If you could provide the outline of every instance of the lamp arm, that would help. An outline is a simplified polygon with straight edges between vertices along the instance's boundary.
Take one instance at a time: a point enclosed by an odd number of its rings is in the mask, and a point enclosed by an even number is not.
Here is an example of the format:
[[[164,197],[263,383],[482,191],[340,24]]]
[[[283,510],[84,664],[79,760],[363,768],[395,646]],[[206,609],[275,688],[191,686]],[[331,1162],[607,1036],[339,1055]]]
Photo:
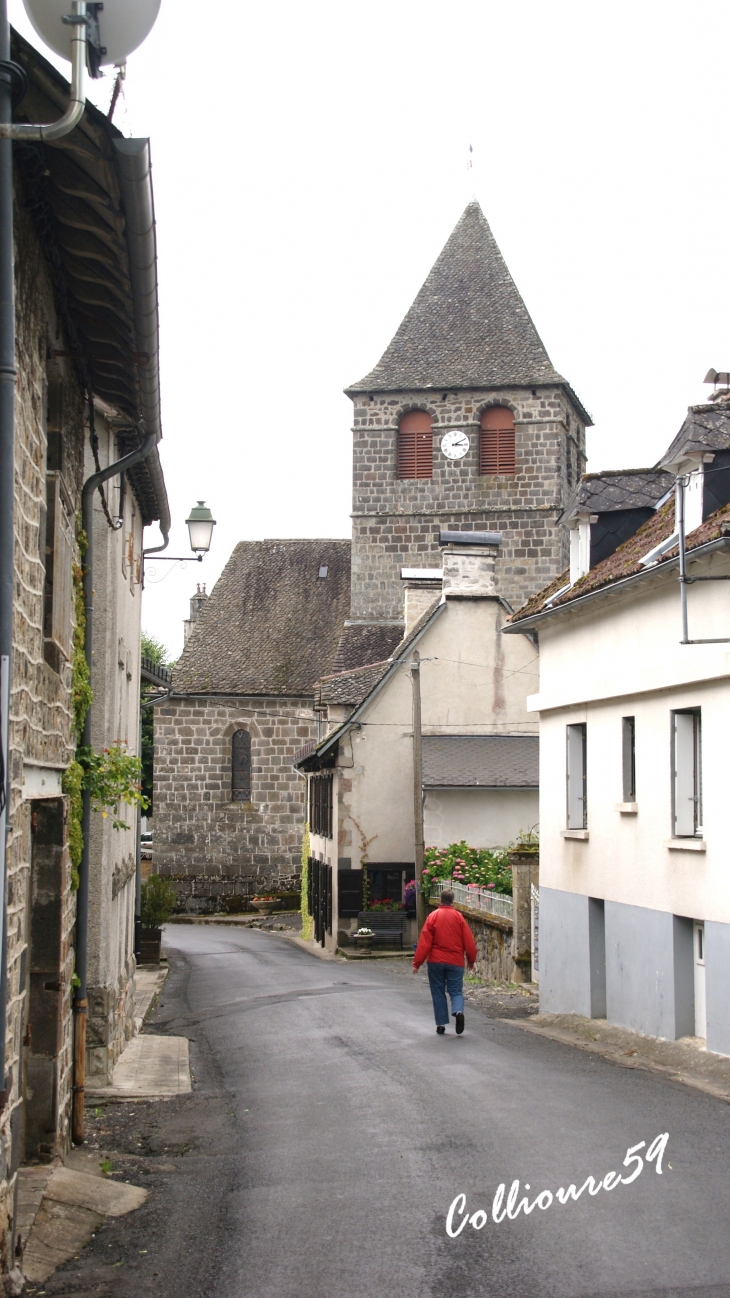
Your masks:
[[[72,72],[69,107],[64,115],[54,123],[41,125],[17,123],[0,123],[0,138],[49,141],[59,139],[71,132],[81,120],[85,106],[84,90],[87,47],[87,31],[86,0],[72,0],[72,14],[68,20],[72,26],[71,43],[71,56]]]

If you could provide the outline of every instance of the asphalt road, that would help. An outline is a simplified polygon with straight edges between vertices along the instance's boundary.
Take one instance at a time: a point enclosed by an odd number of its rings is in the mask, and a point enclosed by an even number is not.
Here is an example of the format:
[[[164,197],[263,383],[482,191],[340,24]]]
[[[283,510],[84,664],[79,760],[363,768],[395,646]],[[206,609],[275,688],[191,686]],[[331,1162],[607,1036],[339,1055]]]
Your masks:
[[[105,1227],[85,1254],[43,1286],[47,1294],[238,1298],[556,1298],[642,1294],[676,1298],[730,1298],[730,1109],[723,1103],[654,1074],[618,1066],[468,1009],[465,1036],[436,1036],[426,979],[398,962],[321,962],[282,937],[240,929],[170,926],[164,939],[174,967],[152,1030],[188,1034],[195,1073],[194,1096],[170,1105],[122,1106],[101,1116],[102,1130],[121,1152],[120,1173],[152,1188],[150,1203],[136,1215]],[[597,1188],[611,1170],[628,1179],[639,1163],[622,1166],[628,1148],[645,1142],[641,1157],[660,1133],[669,1133],[661,1176],[647,1161],[633,1183]],[[493,1221],[493,1200],[497,1186],[518,1181],[532,1211]],[[445,1230],[449,1206],[462,1193],[470,1216],[485,1212],[452,1239]],[[555,1191],[595,1178],[576,1201],[559,1202]],[[463,1221],[460,1199],[453,1229]]]

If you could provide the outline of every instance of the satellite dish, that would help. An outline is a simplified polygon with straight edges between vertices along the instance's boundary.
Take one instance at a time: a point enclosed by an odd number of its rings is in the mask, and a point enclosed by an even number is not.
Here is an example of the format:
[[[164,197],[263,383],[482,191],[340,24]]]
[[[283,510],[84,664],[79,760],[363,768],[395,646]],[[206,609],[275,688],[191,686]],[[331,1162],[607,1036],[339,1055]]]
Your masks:
[[[158,16],[161,0],[104,0],[103,4],[87,4],[87,11],[91,17],[95,14],[99,29],[99,40],[103,51],[99,60],[101,67],[121,63],[146,39]],[[61,20],[72,11],[70,0],[23,0],[25,10],[36,33],[57,55],[71,61],[71,40],[73,28]]]

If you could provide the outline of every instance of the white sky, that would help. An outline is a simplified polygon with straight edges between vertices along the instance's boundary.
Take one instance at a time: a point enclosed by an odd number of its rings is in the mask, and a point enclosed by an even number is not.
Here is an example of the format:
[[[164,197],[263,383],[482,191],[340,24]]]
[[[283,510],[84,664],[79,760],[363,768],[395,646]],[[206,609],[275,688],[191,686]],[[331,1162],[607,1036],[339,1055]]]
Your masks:
[[[124,101],[114,118],[125,134],[151,136],[157,218],[162,327],[163,463],[174,522],[169,553],[189,554],[184,518],[197,497],[208,500],[218,521],[211,553],[201,565],[148,565],[143,626],[179,654],[188,599],[199,579],[211,588],[238,539],[350,535],[350,406],[341,389],[366,374],[384,350],[470,197],[475,191],[555,366],[569,380],[596,420],[589,437],[589,470],[654,463],[681,425],[687,405],[704,399],[707,368],[730,368],[726,69],[722,60],[730,32],[730,10],[719,0],[616,0],[587,4],[582,0],[368,0],[362,3],[201,4],[201,0],[162,0],[161,17],[145,45],[130,58]],[[11,22],[38,45],[18,0],[10,0]],[[89,92],[105,110],[111,94],[111,73]],[[477,160],[471,178],[465,167],[470,142]]]

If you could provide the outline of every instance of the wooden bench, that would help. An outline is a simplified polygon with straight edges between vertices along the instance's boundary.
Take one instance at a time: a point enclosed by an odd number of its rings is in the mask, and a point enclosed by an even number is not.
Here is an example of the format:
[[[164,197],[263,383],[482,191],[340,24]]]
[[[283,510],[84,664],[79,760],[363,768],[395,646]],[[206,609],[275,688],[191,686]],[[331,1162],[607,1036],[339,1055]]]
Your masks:
[[[374,932],[374,941],[380,941],[397,943],[403,948],[403,936],[406,930],[407,916],[406,911],[367,911],[358,913],[358,927],[368,927]]]

